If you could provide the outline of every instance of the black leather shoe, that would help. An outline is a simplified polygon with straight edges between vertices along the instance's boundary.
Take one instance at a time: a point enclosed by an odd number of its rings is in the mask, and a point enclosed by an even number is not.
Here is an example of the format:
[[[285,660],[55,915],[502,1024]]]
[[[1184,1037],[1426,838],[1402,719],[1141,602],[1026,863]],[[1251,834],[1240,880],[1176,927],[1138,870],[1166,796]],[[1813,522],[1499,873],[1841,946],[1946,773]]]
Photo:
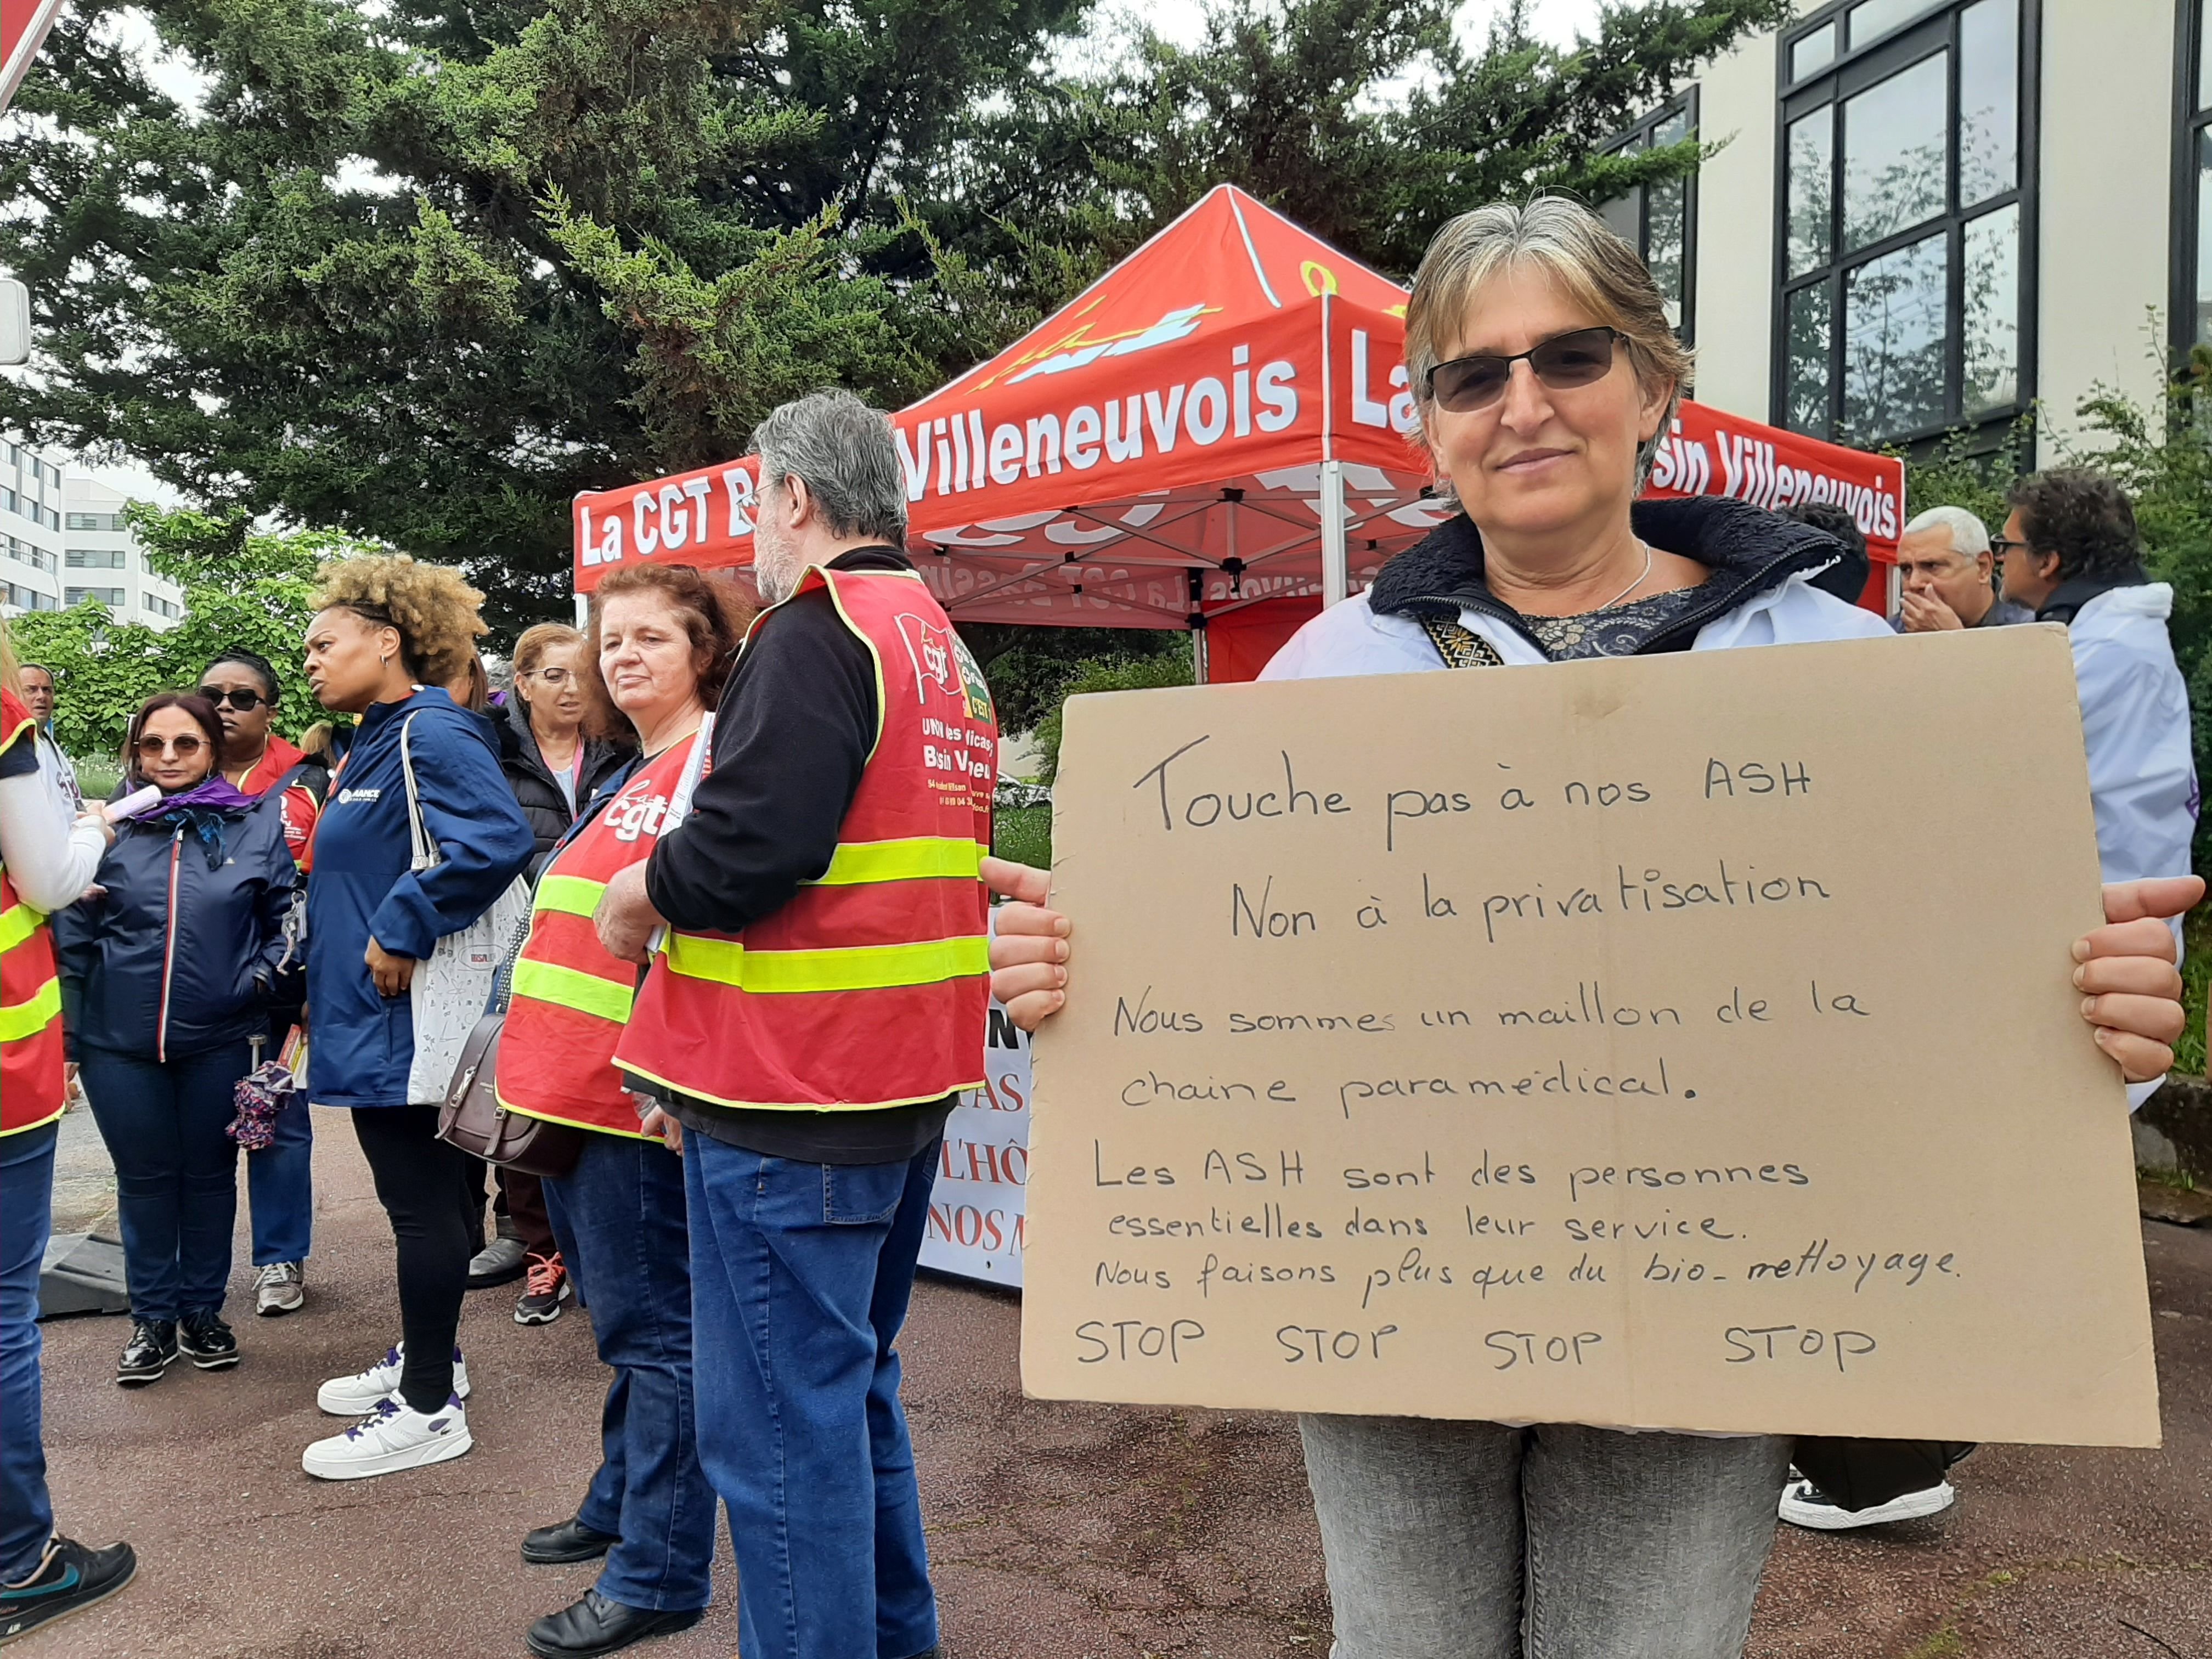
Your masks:
[[[532,1530],[526,1534],[521,1546],[522,1560],[530,1565],[565,1565],[579,1563],[605,1556],[617,1537],[585,1526],[579,1518],[573,1517],[562,1522]]]
[[[704,1609],[654,1612],[614,1602],[592,1589],[574,1605],[536,1621],[526,1636],[526,1646],[541,1659],[590,1659],[617,1651],[638,1641],[690,1628],[703,1619]]]
[[[169,1320],[137,1319],[118,1361],[117,1380],[119,1385],[129,1387],[143,1386],[160,1379],[179,1353],[176,1322]]]
[[[201,1310],[185,1313],[180,1323],[178,1342],[183,1354],[198,1368],[204,1370],[223,1369],[238,1364],[240,1355],[234,1331],[214,1310]]]

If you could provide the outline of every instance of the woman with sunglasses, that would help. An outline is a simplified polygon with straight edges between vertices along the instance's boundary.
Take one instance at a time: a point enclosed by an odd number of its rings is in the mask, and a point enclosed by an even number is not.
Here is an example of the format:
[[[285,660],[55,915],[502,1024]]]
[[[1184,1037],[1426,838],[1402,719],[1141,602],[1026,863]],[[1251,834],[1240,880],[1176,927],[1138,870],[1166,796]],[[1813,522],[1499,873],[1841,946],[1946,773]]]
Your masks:
[[[303,856],[328,788],[329,771],[274,731],[273,723],[283,693],[274,665],[249,648],[232,647],[210,662],[199,678],[198,690],[216,708],[223,727],[222,775],[244,795],[266,802],[282,816],[287,842],[296,860]],[[311,1115],[304,1095],[295,1094],[275,1120],[271,1144],[247,1152],[246,1163],[257,1315],[266,1317],[283,1316],[304,1305],[304,1265],[311,1247],[313,1207]],[[269,1053],[276,1054],[302,1012],[296,1004],[271,1009]]]
[[[133,1328],[118,1366],[117,1382],[131,1388],[157,1382],[180,1354],[204,1370],[236,1365],[239,1346],[222,1313],[231,1263],[238,1149],[226,1132],[234,1115],[234,1086],[251,1068],[250,1039],[265,1030],[271,1006],[299,996],[283,930],[298,880],[280,815],[262,810],[221,775],[224,733],[214,707],[199,696],[171,691],[149,699],[130,723],[125,793],[155,785],[160,799],[126,818],[96,872],[92,894],[53,917],[70,1049],[114,1166]]]
[[[1423,449],[1457,516],[1384,567],[1367,592],[1327,609],[1287,642],[1261,678],[1322,678],[1553,662],[1887,635],[1886,624],[1813,585],[1843,550],[1827,533],[1729,498],[1644,502],[1637,497],[1690,367],[1637,252],[1578,204],[1540,198],[1465,213],[1441,230],[1419,267],[1407,313],[1406,349]],[[1336,1659],[1517,1659],[1525,1653],[1605,1659],[1733,1659],[1742,1651],[1790,1457],[1786,1439],[1311,1413],[1300,1425],[1333,1597]],[[2195,877],[2107,889],[2108,925],[2077,946],[2083,1012],[2100,1045],[2132,1082],[2163,1073],[2184,1021],[2171,937],[2154,916],[2178,914],[2204,891]],[[1045,873],[987,860],[986,881],[1022,901],[998,912],[993,989],[1017,1023],[1031,1030],[1062,1005],[1071,947],[1066,919],[1045,908]]]

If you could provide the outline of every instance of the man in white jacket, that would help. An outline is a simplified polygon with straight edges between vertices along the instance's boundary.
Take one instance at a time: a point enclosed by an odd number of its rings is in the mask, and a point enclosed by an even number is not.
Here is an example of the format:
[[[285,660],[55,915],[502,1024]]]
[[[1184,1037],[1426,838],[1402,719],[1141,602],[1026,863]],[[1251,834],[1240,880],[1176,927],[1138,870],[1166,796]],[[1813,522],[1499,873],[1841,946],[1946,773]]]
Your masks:
[[[2067,625],[2074,657],[2103,876],[2106,882],[2189,873],[2198,803],[2187,690],[2172,653],[2166,624],[2174,598],[2170,585],[2148,580],[2142,568],[2136,521],[2127,495],[2112,479],[2087,469],[2066,468],[2039,473],[2014,486],[2004,533],[1992,544],[2002,561],[2006,596],[2034,610],[2037,620]]]

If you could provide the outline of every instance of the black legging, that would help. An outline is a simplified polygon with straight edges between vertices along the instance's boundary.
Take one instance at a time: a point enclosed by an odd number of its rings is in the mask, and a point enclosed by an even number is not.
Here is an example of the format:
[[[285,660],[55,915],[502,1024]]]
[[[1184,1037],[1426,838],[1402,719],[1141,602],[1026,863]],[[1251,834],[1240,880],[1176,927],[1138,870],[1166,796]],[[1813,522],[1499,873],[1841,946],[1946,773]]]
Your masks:
[[[388,1215],[397,1245],[397,1279],[405,1352],[399,1392],[405,1402],[416,1412],[434,1413],[446,1405],[453,1388],[452,1364],[471,1249],[465,1206],[479,1161],[435,1136],[438,1107],[428,1103],[353,1110],[357,1138],[371,1170],[380,1200]]]

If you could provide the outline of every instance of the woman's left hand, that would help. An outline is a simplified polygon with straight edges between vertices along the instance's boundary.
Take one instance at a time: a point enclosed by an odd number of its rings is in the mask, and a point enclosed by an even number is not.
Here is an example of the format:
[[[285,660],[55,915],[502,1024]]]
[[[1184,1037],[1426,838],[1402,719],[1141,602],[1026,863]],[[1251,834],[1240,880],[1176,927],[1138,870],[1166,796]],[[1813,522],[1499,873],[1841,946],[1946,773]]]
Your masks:
[[[364,957],[380,995],[392,999],[407,993],[417,964],[416,958],[392,955],[385,951],[372,936],[366,947]]]
[[[2173,1042],[2186,1024],[2173,933],[2166,923],[2198,903],[2206,891],[2204,880],[2193,875],[2109,884],[2103,889],[2106,924],[2075,943],[2073,984],[2085,994],[2081,1010],[2100,1048],[2119,1064],[2127,1082],[2143,1082],[2160,1077],[2172,1067]]]

